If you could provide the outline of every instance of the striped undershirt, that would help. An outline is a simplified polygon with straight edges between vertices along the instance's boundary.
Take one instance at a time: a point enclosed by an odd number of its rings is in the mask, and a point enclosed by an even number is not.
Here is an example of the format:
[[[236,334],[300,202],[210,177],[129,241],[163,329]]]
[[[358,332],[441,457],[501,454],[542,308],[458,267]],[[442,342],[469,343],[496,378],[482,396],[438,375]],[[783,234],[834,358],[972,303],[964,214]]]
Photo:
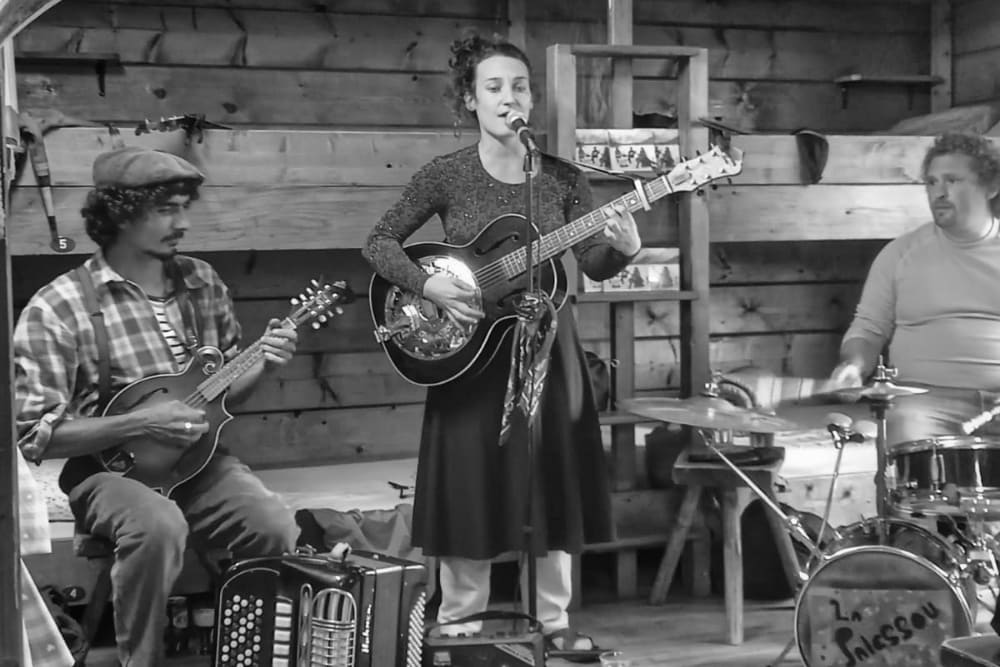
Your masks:
[[[155,315],[156,319],[164,338],[168,344],[175,360],[179,366],[183,366],[187,362],[188,356],[187,350],[176,330],[171,324],[167,315],[167,307],[174,307],[175,301],[174,297],[162,298],[152,297],[147,295]]]

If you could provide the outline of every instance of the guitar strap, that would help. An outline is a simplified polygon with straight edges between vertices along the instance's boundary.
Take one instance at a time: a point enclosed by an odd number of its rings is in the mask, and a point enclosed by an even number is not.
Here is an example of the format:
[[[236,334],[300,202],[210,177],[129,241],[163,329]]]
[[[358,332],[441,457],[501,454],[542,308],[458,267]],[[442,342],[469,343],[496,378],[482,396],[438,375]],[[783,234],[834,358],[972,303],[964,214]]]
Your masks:
[[[85,306],[90,316],[95,338],[98,356],[97,360],[98,374],[98,399],[99,411],[104,409],[111,397],[110,355],[108,335],[103,312],[100,307],[92,277],[86,266],[81,264],[75,271],[81,284]],[[184,324],[185,332],[185,344],[192,356],[199,345],[200,318],[192,303],[179,266],[175,261],[166,263],[168,275],[172,280],[175,294]]]

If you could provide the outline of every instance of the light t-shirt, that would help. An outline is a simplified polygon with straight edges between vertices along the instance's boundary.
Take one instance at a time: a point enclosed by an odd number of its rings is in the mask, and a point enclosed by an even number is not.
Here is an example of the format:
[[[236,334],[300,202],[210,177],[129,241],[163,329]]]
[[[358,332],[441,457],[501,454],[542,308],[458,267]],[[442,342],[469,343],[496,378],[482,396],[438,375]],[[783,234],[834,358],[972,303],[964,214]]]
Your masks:
[[[903,235],[887,244],[877,256],[871,268],[853,321],[843,340],[863,338],[880,346],[890,340],[889,356],[891,364],[899,371],[897,381],[922,383],[945,387],[992,390],[1000,389],[1000,236],[996,230],[985,239],[969,243],[959,243],[950,239],[932,222]]]

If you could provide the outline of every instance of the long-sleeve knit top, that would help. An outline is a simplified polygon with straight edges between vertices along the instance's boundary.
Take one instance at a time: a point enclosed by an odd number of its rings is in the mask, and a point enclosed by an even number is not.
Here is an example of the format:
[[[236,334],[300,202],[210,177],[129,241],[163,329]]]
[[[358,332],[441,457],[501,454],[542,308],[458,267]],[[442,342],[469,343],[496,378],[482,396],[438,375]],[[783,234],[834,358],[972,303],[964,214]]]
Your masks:
[[[480,159],[477,146],[473,145],[433,160],[418,170],[398,201],[388,210],[369,235],[362,253],[378,273],[391,283],[420,294],[429,276],[406,255],[401,244],[436,214],[442,220],[445,243],[466,244],[492,220],[504,214],[524,214],[524,184],[512,184],[499,181],[487,172]],[[594,208],[589,184],[579,170],[572,165],[544,155],[541,161],[541,171],[534,183],[536,202],[534,222],[543,234],[585,215]],[[614,275],[628,263],[629,258],[613,248],[598,234],[575,244],[573,251],[582,270],[592,279],[603,280]]]
[[[890,341],[890,361],[899,371],[899,381],[916,382],[945,387],[990,390],[1000,389],[1000,237],[995,233],[980,241],[965,243],[954,242],[933,224],[929,223],[903,235],[886,245],[873,262],[853,322],[843,339],[862,338],[880,346]]]

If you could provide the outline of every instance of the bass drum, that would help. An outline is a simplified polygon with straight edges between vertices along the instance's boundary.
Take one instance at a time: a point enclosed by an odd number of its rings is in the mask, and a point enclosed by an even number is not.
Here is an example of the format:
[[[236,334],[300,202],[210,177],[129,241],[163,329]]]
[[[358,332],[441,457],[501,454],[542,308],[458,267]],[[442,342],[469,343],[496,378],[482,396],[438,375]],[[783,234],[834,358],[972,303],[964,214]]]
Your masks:
[[[814,565],[809,578],[797,597],[794,616],[796,640],[804,664],[808,667],[842,667],[886,665],[938,665],[939,648],[944,639],[969,635],[973,628],[974,587],[965,575],[967,559],[964,551],[919,525],[900,519],[872,518],[840,529],[840,537],[828,546],[823,559]]]

